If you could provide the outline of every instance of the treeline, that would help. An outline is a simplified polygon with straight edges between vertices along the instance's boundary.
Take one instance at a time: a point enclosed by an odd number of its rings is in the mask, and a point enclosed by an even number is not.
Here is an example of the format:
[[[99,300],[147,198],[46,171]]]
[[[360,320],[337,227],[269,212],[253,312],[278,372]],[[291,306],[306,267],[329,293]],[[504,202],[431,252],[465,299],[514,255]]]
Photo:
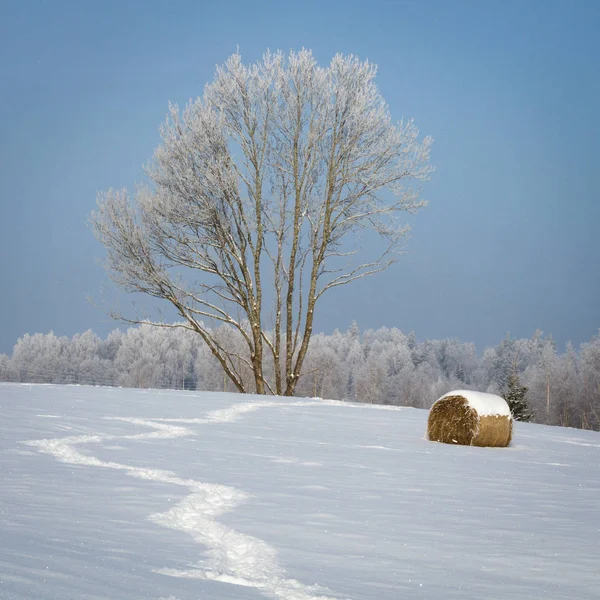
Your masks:
[[[505,395],[511,378],[516,378],[526,390],[526,402],[534,414],[533,422],[600,430],[600,334],[576,349],[570,343],[564,353],[559,353],[552,338],[537,331],[530,339],[505,338],[497,347],[487,348],[480,356],[472,343],[462,343],[454,339],[418,341],[413,333],[406,335],[396,328],[384,328],[362,332],[355,323],[347,331],[313,335],[296,395],[427,408],[440,396],[453,389],[473,389]],[[116,330],[103,340],[90,331],[69,338],[48,334],[24,335],[15,345],[12,356],[0,355],[0,381],[103,385],[145,388],[163,388],[217,391],[234,391],[214,357],[198,336],[182,328],[141,326],[124,331]],[[221,345],[228,349],[251,389],[253,377],[249,369],[244,372],[242,339],[232,329],[222,327],[213,331]]]

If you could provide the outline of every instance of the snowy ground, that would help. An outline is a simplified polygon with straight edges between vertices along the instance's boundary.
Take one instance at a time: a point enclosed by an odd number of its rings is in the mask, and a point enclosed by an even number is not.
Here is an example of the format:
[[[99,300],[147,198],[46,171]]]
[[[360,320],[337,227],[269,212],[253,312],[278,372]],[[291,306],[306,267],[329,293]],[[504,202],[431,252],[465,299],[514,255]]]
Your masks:
[[[600,586],[600,434],[517,423],[513,445],[507,450],[451,446],[424,441],[427,412],[311,400],[271,398],[225,394],[30,385],[0,384],[0,599],[69,600],[214,600],[307,600],[339,598],[358,600],[519,598],[598,599]]]

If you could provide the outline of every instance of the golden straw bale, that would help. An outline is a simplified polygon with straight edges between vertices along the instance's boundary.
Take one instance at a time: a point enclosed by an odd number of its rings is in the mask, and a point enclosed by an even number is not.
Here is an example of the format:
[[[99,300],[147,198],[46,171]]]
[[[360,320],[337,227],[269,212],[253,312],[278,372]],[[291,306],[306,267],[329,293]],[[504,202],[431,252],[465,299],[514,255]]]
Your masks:
[[[510,444],[512,437],[512,418],[510,411],[502,398],[489,394],[459,391],[447,394],[434,403],[429,413],[427,433],[429,440],[452,444],[483,446],[505,447]]]

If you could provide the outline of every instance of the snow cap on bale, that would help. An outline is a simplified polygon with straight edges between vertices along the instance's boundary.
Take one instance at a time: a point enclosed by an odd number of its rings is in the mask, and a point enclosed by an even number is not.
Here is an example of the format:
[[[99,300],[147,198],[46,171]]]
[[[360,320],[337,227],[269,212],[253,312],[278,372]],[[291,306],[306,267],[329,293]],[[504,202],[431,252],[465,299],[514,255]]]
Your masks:
[[[427,434],[430,440],[453,444],[481,446],[493,446],[504,447],[509,445],[512,437],[512,416],[508,405],[504,399],[497,395],[467,390],[458,390],[447,393],[435,402],[429,413]]]

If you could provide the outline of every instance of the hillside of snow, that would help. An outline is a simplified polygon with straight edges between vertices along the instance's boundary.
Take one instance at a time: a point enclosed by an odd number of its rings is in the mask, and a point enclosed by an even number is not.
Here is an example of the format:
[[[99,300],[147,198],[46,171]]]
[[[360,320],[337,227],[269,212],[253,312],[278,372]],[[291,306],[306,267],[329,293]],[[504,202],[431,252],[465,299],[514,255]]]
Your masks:
[[[0,383],[0,599],[5,600],[184,600],[451,599],[597,599],[600,587],[600,433],[516,423],[512,445],[507,449],[452,446],[425,441],[427,411],[324,401],[225,394]]]

